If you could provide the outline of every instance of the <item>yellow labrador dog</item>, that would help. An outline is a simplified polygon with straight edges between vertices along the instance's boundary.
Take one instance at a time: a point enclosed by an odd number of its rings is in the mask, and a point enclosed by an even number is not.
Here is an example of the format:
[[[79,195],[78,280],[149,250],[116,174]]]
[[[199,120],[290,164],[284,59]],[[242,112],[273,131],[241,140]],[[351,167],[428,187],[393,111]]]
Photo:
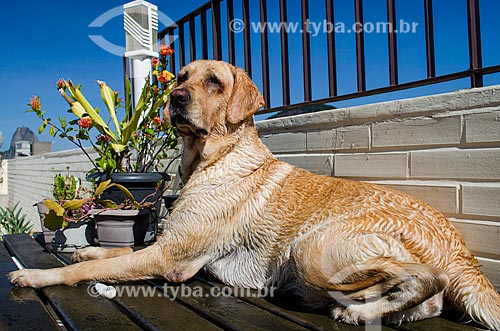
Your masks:
[[[154,245],[142,250],[88,248],[76,252],[73,257],[76,264],[49,270],[21,270],[10,273],[11,283],[21,286],[41,287],[60,284],[71,285],[88,280],[115,282],[163,277],[169,281],[180,282],[189,279],[203,267],[228,285],[255,288],[285,285],[301,294],[312,305],[327,305],[334,319],[352,324],[367,323],[380,319],[387,323],[398,323],[418,320],[439,315],[444,301],[448,301],[473,319],[494,330],[500,330],[500,297],[492,285],[479,270],[478,263],[448,220],[439,212],[417,199],[396,191],[370,184],[317,175],[277,160],[259,139],[252,115],[264,104],[261,94],[244,71],[227,63],[215,61],[194,61],[179,72],[176,88],[172,91],[167,116],[184,139],[183,170],[188,180],[170,216],[165,220],[163,234]]]

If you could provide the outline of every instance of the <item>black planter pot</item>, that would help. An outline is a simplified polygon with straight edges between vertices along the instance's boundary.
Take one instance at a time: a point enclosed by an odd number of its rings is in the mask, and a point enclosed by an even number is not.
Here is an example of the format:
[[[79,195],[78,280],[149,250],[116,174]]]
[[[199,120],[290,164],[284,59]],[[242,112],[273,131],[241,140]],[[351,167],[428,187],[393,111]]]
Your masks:
[[[156,187],[159,181],[163,181],[163,183],[159,190],[152,196],[145,200],[148,202],[160,201],[161,196],[166,182],[170,180],[170,175],[162,173],[153,172],[151,173],[122,173],[102,174],[97,178],[97,182],[102,182],[110,179],[114,183],[120,184],[127,188],[132,194],[135,200],[141,202],[145,197],[154,193]],[[127,198],[125,194],[119,189],[115,187],[107,190],[102,194],[101,198],[111,200],[118,204],[124,202]]]
[[[96,181],[98,183],[111,179],[112,182],[119,184],[127,188],[138,202],[156,202],[155,206],[157,211],[161,208],[161,198],[166,182],[170,181],[170,177],[168,174],[156,172],[150,172],[148,173],[124,173],[100,174],[97,176]],[[129,198],[117,187],[112,187],[101,194],[101,198],[110,200],[118,204],[123,202]],[[153,241],[158,231],[158,220],[157,213],[151,212],[149,218],[149,223],[145,239],[146,242]],[[155,189],[160,181],[162,181],[160,188],[155,193]],[[148,198],[144,200],[147,196]]]

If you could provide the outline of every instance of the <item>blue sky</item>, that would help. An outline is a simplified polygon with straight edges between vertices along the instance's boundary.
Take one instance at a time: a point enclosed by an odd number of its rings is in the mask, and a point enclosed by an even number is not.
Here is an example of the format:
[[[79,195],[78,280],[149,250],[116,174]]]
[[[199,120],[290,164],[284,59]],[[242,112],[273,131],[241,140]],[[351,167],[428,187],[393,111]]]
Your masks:
[[[41,95],[42,107],[54,119],[61,115],[66,115],[67,104],[56,91],[55,83],[60,78],[70,78],[75,82],[83,84],[83,90],[95,106],[104,108],[99,97],[99,91],[96,79],[105,81],[116,90],[123,91],[123,69],[121,57],[110,54],[93,43],[87,36],[101,34],[109,41],[119,45],[125,45],[122,16],[112,19],[101,28],[90,28],[89,24],[106,11],[127,2],[123,1],[109,0],[104,1],[96,0],[62,2],[58,1],[43,1],[26,0],[1,3],[8,8],[0,10],[0,39],[2,43],[0,54],[0,97],[1,101],[0,122],[0,130],[3,134],[4,145],[1,150],[7,149],[15,129],[20,126],[26,126],[36,132],[41,122],[34,114],[24,112],[28,107],[29,98],[33,95]],[[174,7],[171,1],[149,0],[159,6],[159,10],[175,20],[203,4],[206,0],[190,0],[176,1]],[[53,149],[57,150],[75,148],[69,143],[43,133],[38,139],[54,142]]]
[[[123,90],[123,70],[121,57],[106,52],[91,41],[88,36],[99,33],[112,43],[124,45],[124,37],[122,17],[116,17],[100,28],[88,27],[91,22],[105,12],[126,2],[113,0],[101,1],[94,0],[74,2],[44,1],[26,0],[2,4],[6,9],[0,11],[0,33],[3,46],[0,55],[0,88],[1,106],[0,129],[3,133],[5,151],[16,128],[24,125],[36,131],[41,122],[32,114],[25,114],[26,104],[32,95],[41,95],[43,107],[52,118],[65,114],[68,107],[55,88],[55,82],[62,77],[83,84],[83,90],[95,106],[102,107],[95,79],[105,81],[116,90]],[[468,58],[466,16],[466,0],[434,0],[436,56],[437,75],[468,69]],[[423,1],[396,0],[397,18],[418,23],[417,33],[398,35],[398,55],[400,82],[425,78],[425,65]],[[483,59],[484,66],[500,64],[500,2],[496,0],[481,0]],[[388,85],[387,66],[387,40],[385,34],[373,34],[365,35],[367,83],[367,89]],[[354,34],[336,34],[339,94],[354,92],[356,87],[355,74]],[[327,97],[327,61],[324,35],[311,36],[312,61],[313,98]],[[289,35],[292,102],[302,102],[301,34],[297,33]],[[281,91],[279,34],[269,34],[271,69],[271,105],[276,106],[281,104]],[[151,0],[165,14],[175,21],[202,4],[205,0],[164,1]],[[422,88],[412,91],[399,92],[396,97],[407,97],[417,95],[436,93],[467,87],[468,79],[460,81]],[[386,21],[385,0],[364,0],[365,22]],[[335,21],[349,23],[353,21],[353,0],[335,0]],[[252,50],[254,73],[253,77],[258,86],[262,86],[260,68],[260,34],[252,33]],[[321,22],[324,18],[324,0],[310,0],[310,21]],[[289,21],[300,21],[300,0],[287,0]],[[341,106],[378,101],[395,97],[385,95],[334,104]],[[54,150],[74,148],[70,144],[44,134],[39,139],[54,142]],[[268,1],[268,21],[279,22],[279,11],[275,1]],[[237,64],[243,66],[242,48],[243,44],[242,34],[236,34]],[[250,0],[251,21],[259,21],[258,0]],[[500,74],[485,77],[485,85],[500,84]],[[241,17],[241,3],[235,0],[235,17]],[[222,23],[227,24],[223,5]]]

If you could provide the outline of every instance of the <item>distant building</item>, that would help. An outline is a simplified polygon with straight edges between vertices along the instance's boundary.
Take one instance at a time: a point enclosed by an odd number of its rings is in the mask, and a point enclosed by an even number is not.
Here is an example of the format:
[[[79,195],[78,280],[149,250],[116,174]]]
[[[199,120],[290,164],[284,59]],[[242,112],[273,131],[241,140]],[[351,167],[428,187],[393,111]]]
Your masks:
[[[10,149],[3,153],[3,159],[10,159],[19,157],[49,153],[52,151],[52,142],[40,142],[36,136],[33,131],[26,127],[21,127],[16,130],[12,138],[10,145]]]
[[[31,144],[31,155],[36,155],[48,153],[52,152],[52,142],[46,142],[36,141]]]

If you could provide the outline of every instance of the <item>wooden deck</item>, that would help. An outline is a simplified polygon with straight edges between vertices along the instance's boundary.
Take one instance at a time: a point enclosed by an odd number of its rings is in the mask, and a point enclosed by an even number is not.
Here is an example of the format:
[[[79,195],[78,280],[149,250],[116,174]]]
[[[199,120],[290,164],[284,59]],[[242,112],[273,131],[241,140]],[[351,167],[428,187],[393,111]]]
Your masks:
[[[180,330],[352,330],[365,330],[363,326],[351,326],[336,322],[320,312],[309,312],[296,304],[292,298],[265,298],[213,295],[209,293],[221,293],[222,285],[204,273],[183,284],[169,284],[159,280],[130,283],[116,285],[117,289],[130,289],[129,293],[124,292],[111,300],[100,296],[95,297],[88,293],[89,284],[82,284],[74,287],[62,286],[49,287],[38,290],[13,287],[5,276],[8,272],[17,269],[10,256],[14,256],[27,268],[47,268],[58,267],[68,263],[69,254],[54,253],[49,246],[44,247],[28,235],[4,235],[4,245],[0,245],[0,272],[4,275],[0,280],[0,330]],[[477,326],[459,324],[450,316],[449,318],[435,318],[401,326],[397,328],[370,326],[367,330],[406,330],[410,331],[449,330],[463,331],[478,330]],[[191,289],[191,295],[178,295],[183,288],[186,293]],[[137,290],[136,296],[132,294],[133,289]]]

